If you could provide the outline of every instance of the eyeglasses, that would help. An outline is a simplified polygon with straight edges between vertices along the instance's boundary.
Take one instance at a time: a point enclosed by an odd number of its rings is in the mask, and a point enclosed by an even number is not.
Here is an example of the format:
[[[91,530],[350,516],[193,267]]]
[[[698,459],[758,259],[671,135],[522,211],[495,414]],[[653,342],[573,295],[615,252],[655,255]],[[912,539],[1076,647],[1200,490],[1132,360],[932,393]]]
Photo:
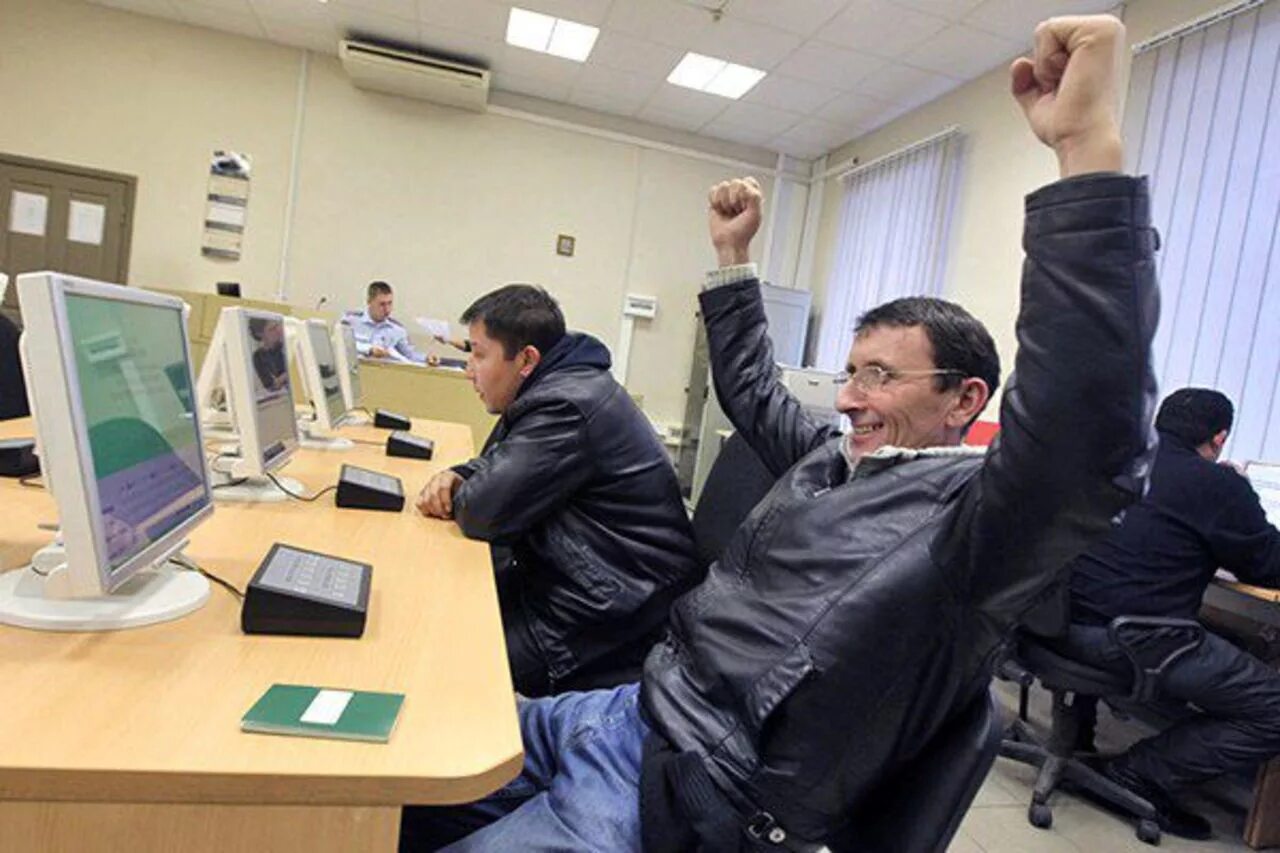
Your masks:
[[[869,365],[851,372],[839,373],[834,379],[836,386],[852,382],[856,388],[865,393],[880,390],[891,381],[909,377],[951,375],[965,376],[964,371],[952,369],[912,370],[894,370],[875,365]]]

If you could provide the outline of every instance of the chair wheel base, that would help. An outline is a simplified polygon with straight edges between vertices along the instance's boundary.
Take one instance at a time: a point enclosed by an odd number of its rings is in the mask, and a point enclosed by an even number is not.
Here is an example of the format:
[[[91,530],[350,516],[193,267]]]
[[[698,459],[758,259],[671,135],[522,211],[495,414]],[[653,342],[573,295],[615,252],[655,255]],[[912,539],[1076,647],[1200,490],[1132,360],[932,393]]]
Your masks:
[[[1052,825],[1053,818],[1051,810],[1048,805],[1039,803],[1032,803],[1029,808],[1028,813],[1028,820],[1030,824],[1039,829],[1049,829]]]
[[[1159,846],[1161,835],[1161,831],[1158,825],[1154,821],[1148,820],[1141,820],[1137,825],[1136,834],[1137,838],[1144,843],[1155,846]]]

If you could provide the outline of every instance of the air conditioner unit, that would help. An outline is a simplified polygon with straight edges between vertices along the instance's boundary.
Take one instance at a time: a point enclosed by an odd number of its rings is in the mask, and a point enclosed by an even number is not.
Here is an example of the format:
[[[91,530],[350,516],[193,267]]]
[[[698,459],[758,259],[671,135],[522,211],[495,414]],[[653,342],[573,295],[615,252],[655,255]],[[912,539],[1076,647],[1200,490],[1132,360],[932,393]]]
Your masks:
[[[368,90],[396,94],[480,112],[486,109],[490,74],[488,70],[447,59],[351,40],[342,40],[339,47],[339,56],[344,68],[356,87]]]

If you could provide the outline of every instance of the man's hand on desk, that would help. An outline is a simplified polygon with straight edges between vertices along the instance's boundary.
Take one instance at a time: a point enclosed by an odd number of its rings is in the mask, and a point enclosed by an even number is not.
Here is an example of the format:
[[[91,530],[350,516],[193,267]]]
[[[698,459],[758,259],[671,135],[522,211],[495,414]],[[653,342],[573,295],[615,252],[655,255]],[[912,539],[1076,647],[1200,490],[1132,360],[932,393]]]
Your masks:
[[[376,345],[371,345],[369,352],[369,356],[376,358],[386,358],[390,356],[390,352],[384,347]]]
[[[435,475],[424,487],[420,493],[416,506],[423,515],[428,517],[446,519],[452,519],[452,502],[453,494],[463,481],[462,477],[452,470],[447,469]]]

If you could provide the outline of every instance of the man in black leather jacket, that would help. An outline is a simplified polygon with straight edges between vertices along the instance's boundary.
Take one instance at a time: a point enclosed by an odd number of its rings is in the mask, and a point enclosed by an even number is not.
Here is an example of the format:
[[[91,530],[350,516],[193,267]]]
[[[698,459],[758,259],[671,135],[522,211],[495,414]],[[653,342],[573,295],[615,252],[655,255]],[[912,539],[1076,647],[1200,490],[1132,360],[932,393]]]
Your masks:
[[[748,518],[702,584],[675,604],[669,638],[649,655],[642,684],[521,704],[520,716],[526,755],[524,773],[502,791],[465,809],[405,811],[402,847],[426,849],[480,827],[450,850],[557,849],[630,850],[859,849],[855,809],[988,686],[992,661],[1012,624],[1077,553],[1107,529],[1110,517],[1140,494],[1147,456],[1154,383],[1148,359],[1157,310],[1146,182],[1125,176],[1114,102],[1125,55],[1123,26],[1110,16],[1057,18],[1037,28],[1034,57],[1013,63],[1012,89],[1036,135],[1057,152],[1063,179],[1027,197],[1017,372],[1002,400],[1000,437],[984,457],[959,448],[965,427],[982,410],[993,382],[948,355],[969,345],[980,354],[990,340],[969,314],[936,299],[891,306],[864,319],[849,356],[850,378],[838,401],[855,426],[848,439],[818,428],[775,380],[758,288],[746,251],[760,220],[760,192],[752,180],[725,182],[711,192],[710,228],[722,267],[702,297],[718,397],[738,430],[781,479]]]
[[[701,578],[690,526],[672,466],[650,423],[610,373],[609,350],[591,335],[567,333],[559,306],[543,289],[514,283],[481,297],[463,315],[472,344],[466,370],[488,411],[501,416],[479,457],[440,473],[424,489],[418,506],[428,516],[454,519],[465,535],[488,542],[509,553],[498,569],[498,587],[510,664],[516,689],[527,697],[615,684],[634,678],[648,650],[664,628],[671,602]]]

